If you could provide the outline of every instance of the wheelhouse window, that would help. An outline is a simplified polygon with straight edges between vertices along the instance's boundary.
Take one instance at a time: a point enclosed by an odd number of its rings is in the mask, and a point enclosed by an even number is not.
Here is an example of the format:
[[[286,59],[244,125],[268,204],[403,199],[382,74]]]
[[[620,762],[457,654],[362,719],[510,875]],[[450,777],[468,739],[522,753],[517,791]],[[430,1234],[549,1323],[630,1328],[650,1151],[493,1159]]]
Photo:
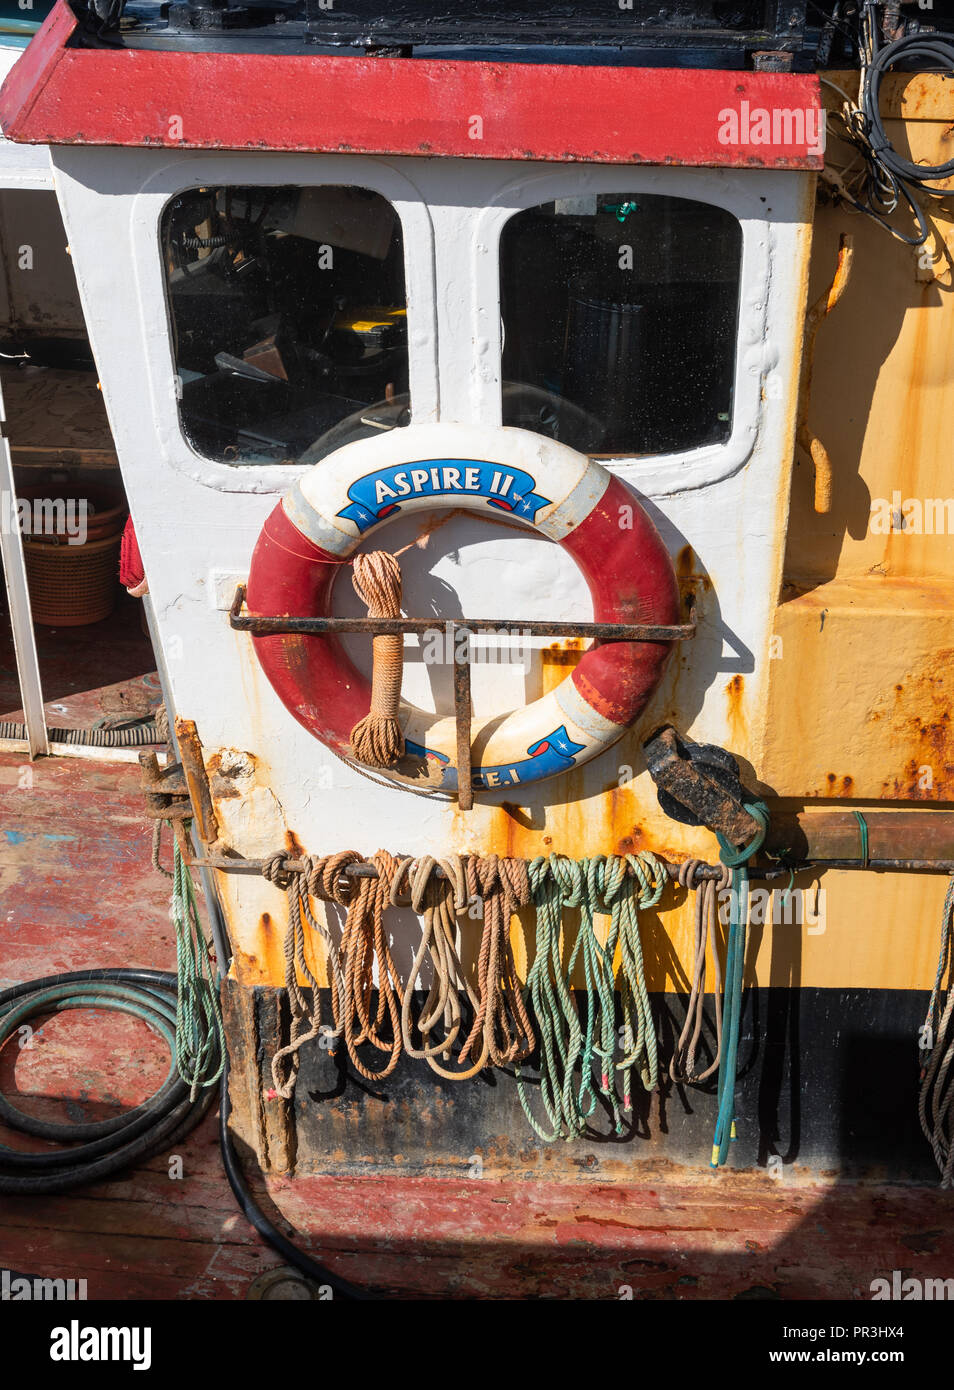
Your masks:
[[[517,213],[504,227],[501,243],[503,423],[546,434],[585,453],[630,456],[686,450],[727,440],[731,432],[742,244],[741,224],[725,210],[692,200],[626,191],[557,200]]]
[[[291,461],[314,462],[342,444],[409,423],[407,319],[401,222],[389,202],[377,193],[354,186],[195,188],[174,198],[163,211],[161,232],[181,425],[193,449],[209,458],[238,466]]]

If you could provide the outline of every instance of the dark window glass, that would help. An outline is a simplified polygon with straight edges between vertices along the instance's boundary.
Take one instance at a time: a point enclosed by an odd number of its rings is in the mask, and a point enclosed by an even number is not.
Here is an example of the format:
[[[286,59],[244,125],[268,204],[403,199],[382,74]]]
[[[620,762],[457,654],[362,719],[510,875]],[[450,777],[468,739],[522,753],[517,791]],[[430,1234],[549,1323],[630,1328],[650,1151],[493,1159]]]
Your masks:
[[[390,204],[377,193],[353,187],[204,187],[179,195],[165,208],[161,228],[182,426],[192,446],[207,457],[238,465],[316,460],[346,442],[409,422],[406,301],[401,223]]]
[[[730,435],[742,244],[741,225],[728,212],[700,202],[647,194],[619,193],[557,200],[517,214],[505,225],[501,245],[501,287],[503,334],[503,423],[544,433],[586,453],[648,454],[693,448],[725,440]]]

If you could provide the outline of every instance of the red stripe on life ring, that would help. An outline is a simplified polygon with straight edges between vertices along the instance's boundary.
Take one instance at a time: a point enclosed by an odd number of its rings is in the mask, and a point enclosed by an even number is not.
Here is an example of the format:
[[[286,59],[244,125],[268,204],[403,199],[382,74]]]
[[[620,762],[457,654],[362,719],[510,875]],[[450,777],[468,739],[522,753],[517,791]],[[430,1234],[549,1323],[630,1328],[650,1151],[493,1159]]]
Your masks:
[[[350,731],[367,713],[370,703],[370,683],[354,665],[337,636],[284,634],[252,638],[258,660],[283,704],[305,728],[344,756],[350,755]],[[323,616],[331,613],[332,588],[340,572],[351,568],[313,543],[292,524],[280,502],[269,516],[253,552],[247,588],[247,606],[250,613],[287,616]]]
[[[679,590],[671,558],[651,519],[625,484],[615,475],[598,504],[562,543],[581,569],[592,595],[595,622],[643,623],[657,625],[677,625],[680,620]],[[615,724],[628,727],[639,716],[660,679],[672,647],[666,642],[611,642],[598,645],[586,652],[571,676],[576,689],[590,707]]]

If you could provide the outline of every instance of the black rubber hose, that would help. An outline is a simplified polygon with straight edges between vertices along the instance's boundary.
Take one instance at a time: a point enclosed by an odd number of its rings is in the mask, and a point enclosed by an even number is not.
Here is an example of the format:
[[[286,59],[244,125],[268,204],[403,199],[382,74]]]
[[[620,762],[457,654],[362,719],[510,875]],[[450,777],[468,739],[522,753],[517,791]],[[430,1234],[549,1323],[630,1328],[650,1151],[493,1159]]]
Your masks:
[[[160,735],[154,721],[130,727],[116,729],[106,728],[78,728],[48,727],[47,732],[50,741],[54,743],[102,747],[131,747],[146,746],[164,743],[166,739]],[[0,739],[26,740],[27,736],[26,726],[12,721],[0,720]]]
[[[895,40],[878,51],[868,69],[861,97],[861,107],[869,127],[869,140],[878,159],[898,179],[917,184],[945,179],[954,174],[954,159],[932,166],[916,163],[897,153],[887,136],[880,110],[881,83],[892,67],[899,62],[918,61],[921,70],[951,72],[954,67],[954,43],[944,37],[917,33]]]
[[[274,1225],[258,1206],[246,1184],[239,1160],[232,1143],[228,1125],[230,1106],[228,1091],[228,1066],[226,1062],[221,1084],[220,1115],[220,1135],[223,1164],[233,1193],[246,1218],[259,1234],[293,1267],[308,1279],[331,1287],[336,1298],[355,1301],[373,1301],[375,1296],[334,1274],[288,1240]]]
[[[42,1121],[16,1109],[0,1092],[0,1119],[13,1130],[60,1142],[81,1141],[76,1148],[30,1154],[0,1146],[0,1193],[35,1195],[58,1193],[102,1179],[151,1156],[190,1131],[207,1110],[215,1094],[214,1087],[203,1088],[194,1104],[174,1065],[177,983],[175,974],[145,969],[95,969],[54,975],[16,985],[0,993],[0,1043],[33,1014],[80,1007],[112,1008],[139,1017],[166,1039],[172,1054],[169,1074],[157,1092],[144,1103],[111,1120],[77,1124]]]
[[[175,1072],[174,1064],[162,1087],[144,1103],[114,1119],[83,1124],[60,1124],[39,1120],[15,1109],[0,1092],[0,1118],[11,1128],[46,1139],[86,1141],[77,1149],[29,1154],[0,1146],[0,1193],[31,1195],[54,1194],[91,1183],[148,1157],[190,1131],[207,1110],[216,1091],[205,1087],[194,1104],[188,1100],[188,1089]],[[160,1018],[170,1010],[174,1027],[177,975],[148,969],[105,968],[53,975],[16,985],[0,993],[0,1041],[33,1012],[79,1007],[107,1007],[129,1012],[163,1030]],[[225,1058],[220,1091],[220,1141],[224,1169],[235,1198],[250,1224],[288,1263],[308,1279],[331,1287],[336,1298],[358,1301],[371,1300],[374,1296],[336,1275],[291,1243],[259,1208],[247,1186],[229,1131],[228,1062]],[[122,986],[122,992],[109,994],[110,986]]]

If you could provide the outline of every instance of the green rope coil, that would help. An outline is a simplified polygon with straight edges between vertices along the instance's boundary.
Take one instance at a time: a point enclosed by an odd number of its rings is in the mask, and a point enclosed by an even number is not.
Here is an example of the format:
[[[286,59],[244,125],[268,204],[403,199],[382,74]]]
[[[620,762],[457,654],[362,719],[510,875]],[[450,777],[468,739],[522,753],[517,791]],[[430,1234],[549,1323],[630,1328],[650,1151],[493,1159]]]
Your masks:
[[[529,1124],[545,1143],[582,1134],[602,1095],[609,1104],[616,1134],[623,1133],[623,1114],[632,1110],[632,1073],[637,1069],[644,1089],[652,1092],[658,1085],[657,1044],[645,978],[638,911],[658,903],[667,880],[664,865],[650,853],[574,860],[559,855],[536,859],[528,866],[532,897],[536,911],[535,957],[527,975],[526,989],[540,1027],[539,1092],[548,1123],[545,1127],[532,1113],[523,1076],[517,1068],[518,1093]],[[579,910],[580,923],[569,959],[564,963],[563,910]],[[570,983],[577,968],[582,972],[585,1001],[583,1021]],[[611,919],[605,946],[597,940],[595,915],[608,912]],[[617,1030],[616,993],[620,999],[622,1026]],[[613,967],[618,949],[620,960],[618,977]],[[617,1089],[617,1074],[622,1082],[622,1100]]]
[[[623,1092],[622,1109],[627,1112],[632,1109],[632,1071],[637,1067],[644,1091],[651,1092],[658,1088],[658,1052],[645,975],[638,912],[658,904],[667,880],[666,872],[660,861],[650,853],[646,852],[639,855],[615,856],[605,862],[602,898],[612,916],[605,951],[612,966],[618,941],[621,959],[620,984],[624,1057],[616,1066],[622,1072]]]
[[[174,850],[171,916],[175,927],[178,985],[175,1043],[176,1067],[183,1082],[190,1087],[190,1100],[194,1101],[200,1089],[215,1086],[222,1074],[225,1056],[224,1030],[220,1001],[208,945],[201,927],[192,879],[180,851],[178,840],[174,838]]]
[[[526,986],[539,1026],[540,1040],[540,1094],[550,1127],[545,1130],[532,1113],[520,1067],[516,1068],[518,1093],[526,1118],[536,1134],[546,1143],[561,1137],[569,1139],[582,1131],[584,1124],[573,1092],[575,1067],[582,1048],[582,1034],[577,1010],[562,962],[562,931],[563,891],[549,870],[549,860],[539,856],[527,866],[536,912],[535,959],[528,972]]]

